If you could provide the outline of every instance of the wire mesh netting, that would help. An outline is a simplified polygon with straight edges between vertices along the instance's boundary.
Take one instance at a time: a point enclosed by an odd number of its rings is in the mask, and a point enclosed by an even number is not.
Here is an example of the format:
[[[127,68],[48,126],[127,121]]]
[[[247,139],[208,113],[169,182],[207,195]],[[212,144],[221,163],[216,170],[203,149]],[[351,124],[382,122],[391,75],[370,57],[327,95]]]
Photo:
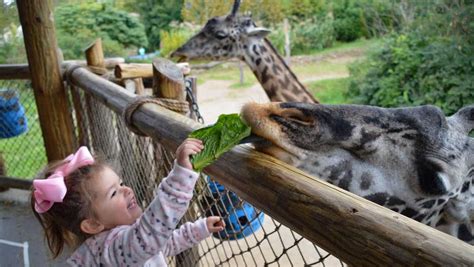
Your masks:
[[[206,239],[195,248],[169,259],[169,265],[174,266],[330,266],[344,266],[342,262],[246,202],[207,175],[203,174],[196,187],[194,196],[189,209],[182,222],[193,221],[200,217],[215,215],[221,216],[227,225],[225,230]],[[73,115],[75,119],[81,144],[91,146],[95,152],[103,154],[114,166],[118,166],[124,182],[132,187],[136,193],[137,198],[144,208],[151,201],[161,179],[166,176],[170,169],[173,159],[174,151],[168,151],[147,137],[138,136],[128,130],[122,118],[77,88],[72,88],[73,101],[75,108]]]
[[[4,163],[4,171],[3,175],[11,177],[32,178],[47,162],[44,145],[40,128],[39,119],[34,96],[30,81],[20,80],[0,80],[0,157],[3,157]]]
[[[193,221],[201,217],[213,215],[221,216],[226,224],[225,230],[206,239],[196,247],[169,259],[170,266],[338,266],[344,265],[341,261],[243,200],[207,175],[203,173],[196,187],[194,196],[189,209],[182,222]],[[168,151],[148,137],[138,136],[129,130],[120,114],[115,113],[79,88],[68,86],[71,115],[73,119],[78,145],[86,145],[96,154],[100,155],[112,165],[121,175],[125,184],[129,185],[135,192],[137,199],[144,208],[153,198],[159,182],[170,170],[173,160],[174,151]],[[0,139],[0,148],[6,163],[8,177],[32,178],[47,162],[33,92],[29,81],[14,81],[0,81],[0,87],[11,99],[16,98],[24,111],[28,129],[12,137]],[[14,111],[20,111],[15,106]]]

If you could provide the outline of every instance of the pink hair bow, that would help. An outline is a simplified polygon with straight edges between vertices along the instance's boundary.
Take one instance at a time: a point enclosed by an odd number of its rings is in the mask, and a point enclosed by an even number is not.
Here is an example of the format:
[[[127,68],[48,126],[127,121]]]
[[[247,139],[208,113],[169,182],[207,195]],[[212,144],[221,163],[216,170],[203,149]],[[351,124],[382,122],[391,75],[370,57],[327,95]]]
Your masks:
[[[64,180],[64,177],[81,167],[93,164],[94,160],[86,146],[82,146],[73,154],[64,159],[66,163],[58,167],[50,176],[45,179],[35,179],[33,182],[35,201],[35,210],[39,213],[43,213],[49,210],[55,202],[62,202],[67,190]]]

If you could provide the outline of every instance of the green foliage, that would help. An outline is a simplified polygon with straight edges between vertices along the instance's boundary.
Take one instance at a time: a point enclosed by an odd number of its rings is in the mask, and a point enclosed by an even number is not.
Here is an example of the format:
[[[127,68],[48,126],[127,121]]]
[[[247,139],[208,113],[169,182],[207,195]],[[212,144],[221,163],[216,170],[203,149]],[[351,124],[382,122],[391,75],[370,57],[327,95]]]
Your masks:
[[[182,11],[183,20],[198,24],[203,24],[212,17],[219,16],[223,16],[229,14],[232,8],[233,1],[212,0],[185,0]],[[238,12],[242,14],[249,12],[251,13],[253,19],[257,21],[261,21],[263,25],[268,26],[282,21],[285,16],[286,6],[282,0],[261,0],[257,1],[242,1]]]
[[[287,15],[294,21],[302,21],[312,19],[317,16],[324,16],[328,10],[328,5],[325,0],[293,0],[289,2],[289,5],[286,10]]]
[[[204,149],[198,154],[192,157],[192,162],[195,170],[200,171],[206,166],[210,164],[221,155],[229,150],[240,142],[244,138],[250,135],[252,129],[244,123],[238,114],[224,114],[219,116],[218,120],[214,125],[202,128],[192,132],[189,136],[190,137],[199,139],[203,141],[205,145]]]
[[[168,31],[171,29],[170,25],[173,21],[180,22],[182,21],[181,12],[183,4],[181,0],[177,1],[157,0],[150,0],[148,1],[140,1],[139,6],[140,12],[142,16],[142,20],[145,26],[145,31],[149,41],[149,49],[153,51],[154,50],[160,47],[161,38],[159,33],[162,31]]]
[[[344,0],[342,1],[335,1],[333,9],[334,21],[334,28],[337,40],[342,41],[349,42],[358,39],[363,36],[362,9],[361,7],[357,5],[355,1]]]
[[[279,25],[276,25],[276,27],[272,29],[270,34],[267,37],[268,39],[275,48],[280,54],[284,55],[285,51],[284,52],[285,46],[285,34],[283,30],[282,31],[283,27],[280,23]]]
[[[434,104],[443,109],[447,114],[451,114],[466,105],[474,103],[474,42],[474,23],[472,23],[474,16],[474,4],[467,4],[460,8],[447,5],[434,6],[432,12],[428,12],[413,24],[404,34],[394,35],[388,38],[383,48],[375,53],[366,60],[350,67],[353,78],[350,85],[350,95],[359,103],[389,107],[428,104]],[[435,23],[439,25],[435,31],[433,28]]]
[[[306,53],[309,51],[319,50],[333,46],[334,39],[334,35],[333,20],[329,17],[319,19],[315,17],[304,21],[292,26],[291,37],[291,48],[292,54],[301,54]]]
[[[27,62],[27,58],[26,53],[24,46],[24,42],[22,37],[16,35],[19,35],[18,30],[18,26],[13,23],[11,23],[4,31],[5,34],[0,35],[0,64],[4,64],[23,63]]]
[[[349,83],[350,79],[348,78],[339,78],[335,79],[330,79],[322,80],[310,83],[307,87],[313,94],[321,103],[328,104],[346,104],[350,101],[347,98],[347,92],[349,87]]]
[[[161,46],[160,51],[161,55],[166,57],[182,45],[188,40],[192,37],[192,31],[188,29],[184,28],[174,28],[167,31],[162,31],[160,32],[161,40]]]
[[[117,10],[105,4],[91,3],[82,3],[80,4],[68,4],[58,6],[55,11],[55,18],[59,45],[62,49],[65,58],[75,58],[82,57],[84,48],[96,38],[101,37],[103,41],[104,53],[108,56],[120,56],[125,54],[125,48],[147,46],[147,39],[144,33],[144,26],[135,18],[131,16],[126,12]]]
[[[17,8],[15,2],[10,3],[8,4],[1,0],[0,5],[1,8],[0,13],[0,33],[1,33],[5,30],[3,29],[10,27],[11,24],[19,24],[18,13]]]
[[[336,34],[336,40],[341,41],[350,42],[363,37],[369,38],[386,34],[394,30],[400,29],[400,23],[402,23],[402,17],[408,15],[400,13],[412,12],[411,9],[405,10],[405,3],[397,1],[379,0],[335,0],[333,3],[334,26]]]

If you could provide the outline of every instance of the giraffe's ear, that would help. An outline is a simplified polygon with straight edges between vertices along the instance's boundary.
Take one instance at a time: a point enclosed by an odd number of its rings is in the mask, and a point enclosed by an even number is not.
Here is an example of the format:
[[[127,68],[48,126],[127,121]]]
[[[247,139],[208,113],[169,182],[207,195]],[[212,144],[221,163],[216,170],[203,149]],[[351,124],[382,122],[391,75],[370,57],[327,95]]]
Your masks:
[[[472,130],[473,132],[474,128],[474,105],[470,105],[465,107],[460,109],[460,110],[450,117],[448,119],[452,121],[456,125],[464,132],[469,135]]]
[[[247,35],[250,36],[262,38],[266,37],[271,31],[269,29],[261,27],[257,27],[247,30]]]

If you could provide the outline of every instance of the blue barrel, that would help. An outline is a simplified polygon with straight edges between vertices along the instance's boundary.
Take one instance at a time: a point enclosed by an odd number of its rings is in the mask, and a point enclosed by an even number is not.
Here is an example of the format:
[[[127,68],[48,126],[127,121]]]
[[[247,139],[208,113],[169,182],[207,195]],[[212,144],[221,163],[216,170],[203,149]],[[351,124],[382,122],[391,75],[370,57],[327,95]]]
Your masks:
[[[210,177],[207,177],[208,185],[213,197],[208,197],[206,203],[213,203],[206,215],[208,216],[213,215],[218,215],[222,216],[226,225],[225,230],[217,233],[213,233],[214,237],[226,240],[234,240],[243,238],[255,232],[261,228],[264,220],[264,213],[258,210],[248,203],[241,201],[239,197],[233,192],[227,190],[219,183],[210,179]]]
[[[0,89],[0,138],[8,138],[12,137],[17,136],[27,131],[27,120],[25,115],[25,111],[23,107],[19,101],[19,97],[16,91],[9,89]]]

